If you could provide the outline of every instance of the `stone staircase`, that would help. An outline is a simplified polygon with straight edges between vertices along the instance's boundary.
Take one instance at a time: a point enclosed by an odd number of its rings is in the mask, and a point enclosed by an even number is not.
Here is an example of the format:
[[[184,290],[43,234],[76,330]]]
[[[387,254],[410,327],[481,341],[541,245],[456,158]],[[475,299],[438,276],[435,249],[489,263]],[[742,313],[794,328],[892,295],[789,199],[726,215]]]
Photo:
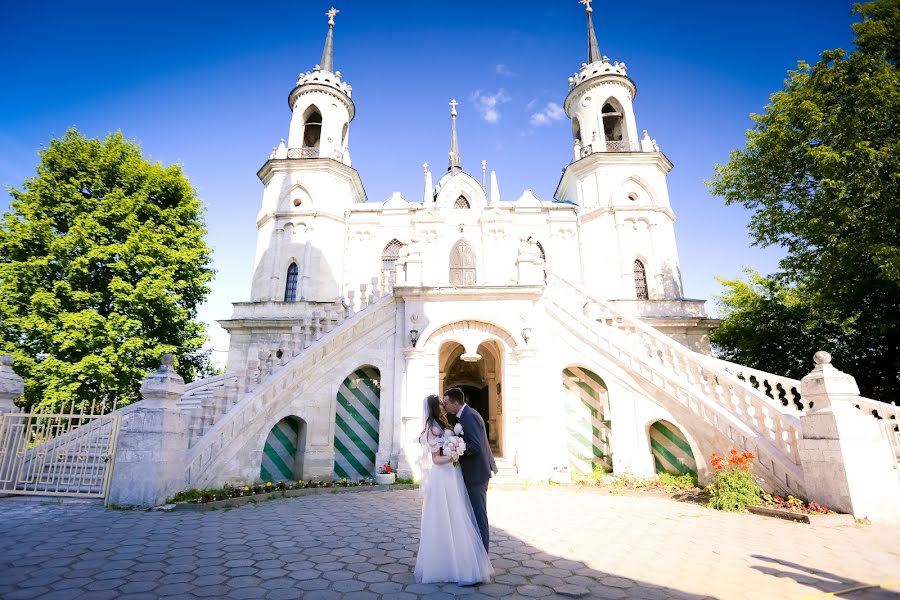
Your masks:
[[[548,270],[545,308],[548,314],[594,351],[612,360],[647,385],[655,389],[675,407],[689,411],[698,427],[706,430],[710,436],[724,436],[733,447],[751,451],[757,456],[759,466],[772,489],[802,495],[804,491],[803,473],[799,461],[798,446],[800,431],[798,410],[768,396],[753,385],[709,361],[707,357],[692,351],[638,319],[620,311],[613,304],[592,296],[581,287]]]
[[[524,482],[519,478],[517,468],[505,459],[501,458],[495,457],[495,461],[498,471],[490,480],[490,486],[493,488],[516,489],[525,487]]]
[[[252,432],[269,422],[260,415],[276,412],[283,401],[305,390],[310,385],[331,385],[331,381],[326,375],[327,369],[338,366],[341,353],[365,347],[366,336],[372,334],[374,324],[393,323],[395,312],[394,295],[373,283],[367,295],[364,291],[360,302],[354,306],[352,294],[345,313],[339,313],[336,319],[315,317],[309,327],[296,327],[284,346],[290,349],[275,360],[275,351],[262,350],[248,361],[248,366],[240,375],[224,376],[216,381],[209,380],[186,392],[178,402],[192,414],[191,438],[186,467],[186,478],[190,487],[218,485],[229,477],[256,479],[259,470],[251,475],[244,463],[253,452],[241,452],[245,443],[258,444]],[[235,468],[243,470],[241,474],[234,473]]]

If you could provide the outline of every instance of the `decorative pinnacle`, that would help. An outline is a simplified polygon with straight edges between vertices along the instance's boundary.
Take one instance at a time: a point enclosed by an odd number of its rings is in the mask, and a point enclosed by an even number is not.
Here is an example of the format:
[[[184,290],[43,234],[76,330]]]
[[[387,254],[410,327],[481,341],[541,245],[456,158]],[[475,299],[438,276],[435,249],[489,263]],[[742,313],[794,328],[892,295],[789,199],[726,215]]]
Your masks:
[[[593,0],[579,0],[580,3],[586,6],[587,21],[588,27],[588,64],[598,62],[601,58],[594,28],[592,17],[592,9],[590,4]]]
[[[448,171],[454,171],[461,170],[456,125],[456,120],[457,114],[456,107],[459,103],[453,98],[449,104],[451,108],[452,125],[451,138],[451,147],[449,155],[449,164]]]
[[[426,172],[427,172],[429,166],[427,162],[426,162],[422,164],[423,171]]]
[[[333,7],[325,15],[329,17],[328,25],[329,27],[320,65],[320,69],[323,71],[333,72],[333,39],[334,17],[340,11]]]

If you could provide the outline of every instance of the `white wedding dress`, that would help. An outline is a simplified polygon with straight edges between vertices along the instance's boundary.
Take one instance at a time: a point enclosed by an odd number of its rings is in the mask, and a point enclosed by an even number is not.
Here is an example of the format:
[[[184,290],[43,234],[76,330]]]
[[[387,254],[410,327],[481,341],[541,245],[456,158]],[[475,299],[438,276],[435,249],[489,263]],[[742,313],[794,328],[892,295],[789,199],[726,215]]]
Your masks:
[[[460,468],[447,464],[431,464],[430,452],[438,451],[441,446],[441,432],[436,426],[427,431],[428,473],[423,479],[424,491],[419,549],[415,566],[415,580],[419,583],[451,582],[466,585],[489,582],[494,571],[478,531],[474,515],[464,484]]]

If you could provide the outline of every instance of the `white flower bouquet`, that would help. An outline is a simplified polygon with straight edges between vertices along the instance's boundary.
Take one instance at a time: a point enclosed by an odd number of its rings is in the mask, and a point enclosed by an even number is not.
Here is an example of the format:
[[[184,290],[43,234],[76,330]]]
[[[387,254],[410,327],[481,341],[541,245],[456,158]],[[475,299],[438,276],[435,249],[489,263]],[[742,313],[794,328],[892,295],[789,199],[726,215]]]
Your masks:
[[[466,445],[462,437],[463,430],[460,424],[456,424],[453,430],[445,430],[443,433],[443,455],[451,458],[453,466],[459,467],[459,458],[465,451]]]

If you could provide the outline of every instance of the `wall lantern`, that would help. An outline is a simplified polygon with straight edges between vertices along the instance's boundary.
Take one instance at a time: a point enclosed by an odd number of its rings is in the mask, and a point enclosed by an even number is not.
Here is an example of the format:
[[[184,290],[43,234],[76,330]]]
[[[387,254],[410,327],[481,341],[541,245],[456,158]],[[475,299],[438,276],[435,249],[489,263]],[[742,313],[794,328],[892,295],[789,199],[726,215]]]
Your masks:
[[[409,336],[412,346],[415,347],[419,337],[419,331],[416,329],[411,329],[409,332]]]

